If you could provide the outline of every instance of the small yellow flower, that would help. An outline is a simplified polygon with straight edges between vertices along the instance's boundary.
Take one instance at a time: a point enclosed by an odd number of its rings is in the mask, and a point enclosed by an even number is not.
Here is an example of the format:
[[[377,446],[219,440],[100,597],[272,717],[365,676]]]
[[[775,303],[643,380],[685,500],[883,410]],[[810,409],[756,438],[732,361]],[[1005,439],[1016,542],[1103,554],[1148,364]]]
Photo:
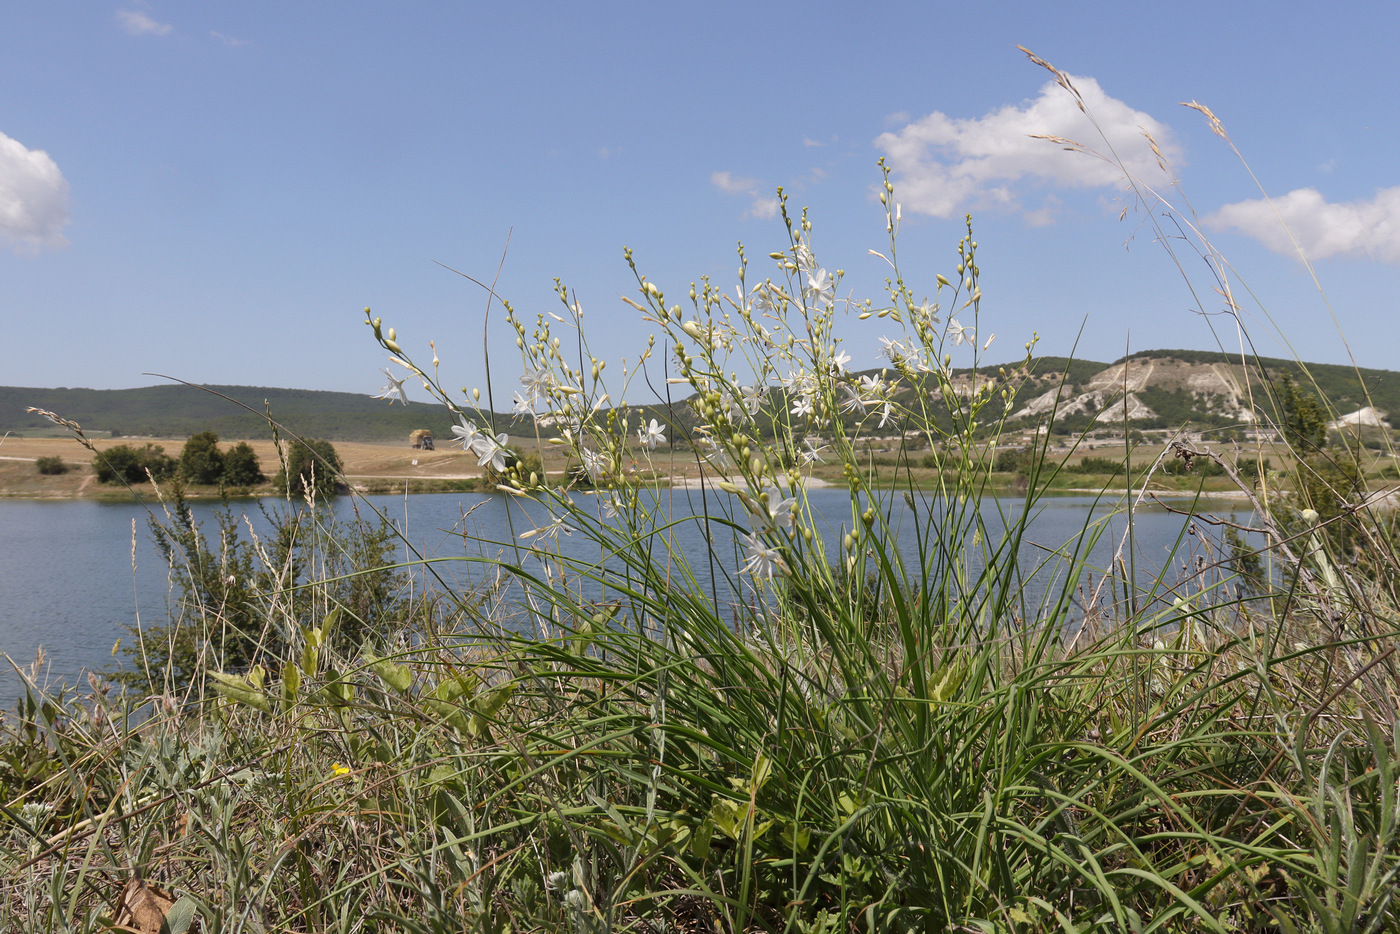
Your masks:
[[[338,762],[332,763],[332,773],[334,777],[338,777],[350,774],[352,769]]]

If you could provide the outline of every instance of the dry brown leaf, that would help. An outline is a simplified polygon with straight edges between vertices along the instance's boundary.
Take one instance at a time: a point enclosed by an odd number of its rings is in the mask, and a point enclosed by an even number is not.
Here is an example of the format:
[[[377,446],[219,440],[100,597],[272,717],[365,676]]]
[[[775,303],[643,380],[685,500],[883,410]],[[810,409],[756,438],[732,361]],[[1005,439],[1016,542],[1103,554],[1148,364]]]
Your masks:
[[[138,875],[132,877],[123,889],[114,917],[114,923],[117,929],[144,934],[160,934],[166,915],[174,903],[174,897],[158,887],[147,882]]]

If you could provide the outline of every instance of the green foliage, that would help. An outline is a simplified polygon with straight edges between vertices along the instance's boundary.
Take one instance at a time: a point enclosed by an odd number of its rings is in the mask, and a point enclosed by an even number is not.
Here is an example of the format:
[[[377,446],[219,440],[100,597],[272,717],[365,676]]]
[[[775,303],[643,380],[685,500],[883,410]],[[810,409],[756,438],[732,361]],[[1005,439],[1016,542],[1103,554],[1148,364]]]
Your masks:
[[[224,438],[254,438],[267,436],[269,429],[263,402],[284,431],[303,437],[320,437],[335,441],[364,441],[408,445],[411,430],[427,427],[437,438],[450,438],[454,417],[442,410],[426,410],[420,406],[389,406],[367,394],[240,386],[212,385],[206,390],[181,384],[120,390],[44,389],[0,386],[0,435],[6,431],[29,432],[54,427],[40,417],[25,412],[31,406],[61,413],[83,425],[93,437],[110,430],[117,435],[180,438],[209,430]],[[534,430],[513,414],[497,414],[494,422],[512,435]],[[232,408],[226,399],[241,401],[247,409]]]
[[[205,485],[217,484],[222,480],[225,472],[224,457],[218,446],[218,435],[211,431],[202,431],[189,437],[182,450],[179,461],[180,476],[186,483]]]
[[[336,638],[352,646],[400,621],[406,611],[405,576],[392,565],[397,532],[388,521],[324,525],[319,515],[303,509],[263,513],[273,528],[258,550],[246,536],[243,521],[225,504],[213,517],[217,528],[214,546],[177,486],[167,509],[168,520],[152,517],[150,529],[181,593],[172,623],[131,629],[133,638],[123,648],[133,665],[118,678],[153,686],[187,684],[207,670],[243,670],[260,663],[276,668],[299,628],[316,624],[331,608],[337,612]],[[333,582],[307,587],[322,576]]]
[[[239,442],[223,454],[223,471],[222,482],[231,487],[252,487],[266,480],[258,458],[252,447],[246,442]]]
[[[70,470],[69,466],[63,461],[61,456],[46,456],[37,458],[36,465],[38,473],[42,475],[60,475],[65,474]]]
[[[1113,477],[1123,472],[1124,465],[1122,461],[1099,457],[1086,457],[1077,462],[1067,462],[1061,470],[1069,473],[1089,475],[1101,475]]]
[[[105,483],[122,483],[132,485],[144,483],[151,479],[159,481],[176,476],[179,463],[172,457],[165,454],[162,446],[148,443],[142,449],[131,445],[117,445],[98,453],[93,460],[93,468],[99,481]]]
[[[341,486],[342,463],[331,442],[321,439],[304,439],[288,444],[285,464],[274,479],[274,485],[280,490],[294,496],[304,496],[314,491],[316,496],[327,496],[336,494]]]
[[[1302,391],[1297,387],[1289,371],[1284,371],[1275,385],[1275,389],[1280,419],[1280,425],[1287,443],[1301,450],[1304,455],[1311,455],[1326,445],[1327,437],[1327,416],[1325,410],[1312,393]]]
[[[789,240],[757,278],[781,282],[759,311],[696,299],[737,332],[732,340],[696,340],[710,324],[670,314],[658,285],[638,276],[643,312],[680,351],[671,369],[703,399],[696,416],[718,450],[695,453],[729,479],[706,490],[704,517],[642,487],[624,413],[602,413],[602,399],[623,394],[564,366],[542,313],[532,332],[506,306],[532,380],[552,387],[549,415],[570,424],[569,453],[610,487],[606,502],[541,486],[507,501],[539,524],[468,557],[479,584],[436,578],[440,600],[408,613],[385,580],[390,530],[326,523],[317,504],[278,516],[254,549],[225,509],[215,550],[175,490],[174,523],[157,531],[182,587],[181,616],[140,640],[157,676],[123,699],[30,699],[18,729],[0,735],[8,834],[19,844],[0,849],[0,916],[16,930],[110,927],[102,882],[157,863],[190,895],[174,925],[277,930],[870,932],[1377,931],[1399,929],[1400,800],[1394,720],[1400,604],[1379,573],[1357,587],[1313,519],[1292,527],[1273,497],[1256,501],[1268,546],[1258,555],[1208,536],[1209,509],[1197,502],[1181,550],[1165,556],[1160,575],[1135,573],[1132,530],[1105,567],[1089,567],[1099,527],[1088,521],[1069,545],[1030,538],[1045,450],[997,450],[973,425],[1005,429],[990,395],[968,395],[938,366],[901,368],[900,415],[936,445],[941,488],[922,498],[869,471],[874,422],[840,410],[861,388],[835,362],[835,289],[809,253],[810,224],[781,205]],[[978,353],[980,343],[949,345],[933,304],[907,289],[891,244],[887,325],[927,360]],[[850,519],[825,536],[790,457],[818,433],[849,495]],[[736,356],[761,349],[746,365],[799,388],[807,414],[763,422],[734,410]],[[970,224],[954,276],[940,276],[934,294],[976,321],[980,276]],[[1345,459],[1325,450],[1341,481],[1334,513],[1373,546],[1395,538],[1355,506]],[[990,493],[987,465],[1032,478],[1013,508]],[[697,555],[675,547],[677,527],[694,523],[709,547]],[[588,355],[582,323],[561,284],[569,331]],[[415,346],[365,313],[381,346]],[[1063,470],[1118,471],[1118,461],[1093,457]],[[561,546],[566,526],[588,547]],[[1197,470],[1220,455],[1193,452]],[[520,479],[522,461],[495,479]],[[1323,492],[1298,493],[1317,509]]]

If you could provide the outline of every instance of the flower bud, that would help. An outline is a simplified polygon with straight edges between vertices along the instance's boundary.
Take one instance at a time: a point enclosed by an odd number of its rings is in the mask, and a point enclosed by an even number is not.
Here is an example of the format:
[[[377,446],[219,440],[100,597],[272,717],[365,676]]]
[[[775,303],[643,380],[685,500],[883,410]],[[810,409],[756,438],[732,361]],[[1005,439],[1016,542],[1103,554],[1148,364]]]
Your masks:
[[[472,391],[474,401],[479,402],[480,400],[480,392],[479,388],[474,388]]]
[[[391,352],[397,354],[401,354],[402,352],[400,347],[392,337],[389,337],[384,340],[384,346]]]

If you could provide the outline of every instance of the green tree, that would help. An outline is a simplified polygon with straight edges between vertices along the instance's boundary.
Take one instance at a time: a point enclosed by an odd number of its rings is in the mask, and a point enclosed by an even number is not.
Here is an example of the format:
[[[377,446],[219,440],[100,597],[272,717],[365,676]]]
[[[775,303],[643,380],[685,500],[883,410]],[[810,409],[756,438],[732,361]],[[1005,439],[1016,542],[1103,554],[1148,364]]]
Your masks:
[[[38,472],[43,475],[59,475],[67,473],[69,469],[68,465],[63,462],[61,456],[38,457],[36,464]]]
[[[1285,440],[1305,455],[1315,453],[1327,444],[1327,420],[1325,411],[1314,395],[1300,390],[1295,384],[1290,373],[1285,370],[1278,382],[1276,392]]]
[[[212,431],[204,431],[192,435],[185,444],[180,456],[180,475],[187,483],[206,485],[218,484],[223,478],[225,469],[224,456],[218,446],[218,435]]]
[[[263,482],[266,478],[261,468],[259,460],[252,447],[246,442],[240,442],[223,454],[223,482],[230,487],[250,487]]]
[[[332,444],[324,439],[310,439],[291,443],[284,466],[273,481],[279,489],[300,497],[312,490],[318,496],[335,494],[339,488],[342,463]]]
[[[129,445],[118,445],[101,452],[94,457],[93,466],[99,482],[135,484],[143,483],[152,478],[158,481],[174,476],[178,468],[178,462],[172,457],[164,453],[163,447],[148,443],[142,449]]]

